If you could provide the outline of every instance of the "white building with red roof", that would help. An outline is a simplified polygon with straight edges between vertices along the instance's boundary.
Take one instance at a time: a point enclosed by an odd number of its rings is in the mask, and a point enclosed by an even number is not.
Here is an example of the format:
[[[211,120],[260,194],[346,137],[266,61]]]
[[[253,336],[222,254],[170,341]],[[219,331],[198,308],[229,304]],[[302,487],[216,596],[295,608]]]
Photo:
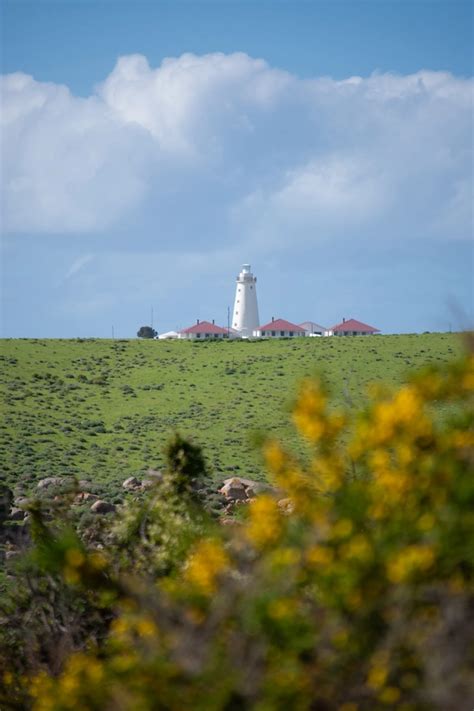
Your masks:
[[[267,324],[258,327],[253,334],[255,338],[283,338],[304,337],[306,334],[305,329],[298,325],[292,323],[283,319],[276,319],[272,318],[272,321]]]
[[[300,324],[299,323],[300,327],[304,328],[305,332],[306,332],[306,336],[322,336],[326,335],[328,330],[327,328],[316,323],[311,321],[307,321]]]
[[[179,338],[182,339],[192,340],[221,339],[232,337],[233,335],[229,330],[216,325],[214,322],[204,321],[200,321],[198,318],[196,324],[179,332]]]
[[[328,330],[327,334],[337,336],[373,335],[380,332],[379,329],[373,327],[351,318],[347,320],[345,319],[340,323]]]

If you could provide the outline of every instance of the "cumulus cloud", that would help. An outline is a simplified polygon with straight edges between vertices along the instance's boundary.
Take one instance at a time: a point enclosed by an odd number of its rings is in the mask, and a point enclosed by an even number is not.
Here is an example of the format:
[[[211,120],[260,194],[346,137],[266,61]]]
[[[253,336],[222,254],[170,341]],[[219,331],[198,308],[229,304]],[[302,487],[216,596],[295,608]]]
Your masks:
[[[150,149],[154,147],[147,133],[138,127],[125,127],[97,96],[84,99],[72,96],[66,87],[37,82],[31,77],[17,72],[2,78],[3,115],[2,120],[3,201],[5,206],[5,228],[12,231],[51,232],[81,232],[102,229],[118,219],[126,212],[137,205],[146,193]]]
[[[10,231],[75,233],[98,231],[147,212],[153,225],[158,248],[170,242],[170,235],[192,244],[197,231],[203,248],[217,240],[232,242],[236,234],[264,248],[305,243],[319,235],[337,239],[352,229],[403,240],[421,234],[443,239],[469,237],[472,217],[472,81],[443,72],[422,71],[409,76],[382,74],[336,81],[329,78],[301,79],[241,53],[226,55],[217,53],[203,56],[186,54],[151,68],[143,55],[124,56],[89,99],[74,97],[66,87],[38,82],[20,72],[3,78],[4,201],[5,227]]]

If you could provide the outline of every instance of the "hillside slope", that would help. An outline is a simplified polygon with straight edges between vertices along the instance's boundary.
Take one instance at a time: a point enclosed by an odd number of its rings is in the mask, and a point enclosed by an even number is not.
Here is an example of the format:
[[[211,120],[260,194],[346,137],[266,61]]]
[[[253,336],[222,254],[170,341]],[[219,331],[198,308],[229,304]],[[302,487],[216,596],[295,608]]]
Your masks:
[[[1,387],[5,415],[0,426],[1,474],[9,486],[19,482],[29,490],[37,479],[53,474],[75,474],[115,487],[127,476],[162,462],[162,448],[170,433],[176,430],[203,446],[210,466],[218,478],[231,471],[260,478],[261,458],[252,443],[252,432],[263,429],[295,447],[296,443],[286,410],[299,379],[318,372],[331,386],[335,404],[344,400],[358,407],[363,403],[368,382],[402,383],[410,370],[433,362],[449,360],[460,352],[463,343],[455,333],[347,338],[319,338],[277,341],[212,343],[92,340],[10,340],[1,342]]]

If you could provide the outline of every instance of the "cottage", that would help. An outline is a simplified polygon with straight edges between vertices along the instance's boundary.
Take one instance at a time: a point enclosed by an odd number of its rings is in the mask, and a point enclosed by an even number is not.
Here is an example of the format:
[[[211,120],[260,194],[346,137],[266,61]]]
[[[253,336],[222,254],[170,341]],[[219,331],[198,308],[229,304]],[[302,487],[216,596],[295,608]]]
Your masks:
[[[160,340],[169,340],[178,339],[180,334],[176,331],[172,330],[161,334],[154,338],[158,338]]]
[[[287,321],[283,319],[275,319],[273,317],[271,322],[265,325],[261,326],[253,332],[254,337],[281,338],[289,338],[305,336],[305,329],[300,326]]]
[[[197,339],[201,340],[208,339],[223,339],[229,337],[229,330],[216,325],[215,324],[213,319],[212,323],[205,321],[199,321],[199,318],[196,324],[179,332],[179,338],[184,339],[193,340]]]
[[[327,328],[320,325],[314,322],[310,321],[306,321],[298,325],[305,330],[306,336],[323,336],[327,334]]]
[[[375,328],[354,319],[343,319],[342,323],[336,325],[327,331],[327,335],[342,336],[373,335],[381,332]]]

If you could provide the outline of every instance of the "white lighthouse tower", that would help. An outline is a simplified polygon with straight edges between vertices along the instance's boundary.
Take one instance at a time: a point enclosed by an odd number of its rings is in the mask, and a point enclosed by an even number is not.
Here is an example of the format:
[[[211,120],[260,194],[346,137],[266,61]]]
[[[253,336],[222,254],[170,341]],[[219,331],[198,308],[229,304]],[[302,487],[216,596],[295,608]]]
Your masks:
[[[237,278],[236,292],[232,323],[232,327],[244,338],[252,337],[253,333],[259,326],[259,320],[256,287],[256,279],[251,272],[250,264],[244,264]]]

